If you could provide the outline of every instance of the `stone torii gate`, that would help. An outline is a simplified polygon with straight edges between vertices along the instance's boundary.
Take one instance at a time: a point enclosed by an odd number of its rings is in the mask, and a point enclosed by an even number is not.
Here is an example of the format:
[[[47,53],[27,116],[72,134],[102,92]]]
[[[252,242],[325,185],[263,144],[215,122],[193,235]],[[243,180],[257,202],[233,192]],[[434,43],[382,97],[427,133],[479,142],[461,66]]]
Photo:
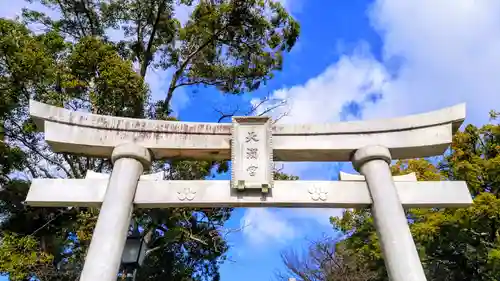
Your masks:
[[[133,208],[206,207],[285,207],[352,208],[371,207],[389,277],[392,281],[421,281],[426,280],[403,208],[418,207],[466,207],[473,203],[465,182],[451,181],[417,182],[414,174],[392,178],[389,165],[392,159],[403,159],[441,155],[449,147],[453,134],[465,119],[465,105],[463,104],[433,112],[393,119],[325,124],[295,125],[272,125],[268,117],[235,117],[231,124],[160,121],[113,117],[71,111],[31,100],[30,113],[39,128],[45,132],[45,139],[54,151],[100,157],[111,158],[114,166],[111,175],[93,177],[90,172],[85,179],[34,179],[26,199],[27,204],[34,206],[87,206],[100,207],[100,212],[81,276],[80,281],[115,281],[117,275]],[[151,175],[142,175],[149,167],[153,159],[178,158],[232,160],[232,176],[230,181],[216,180],[174,181],[155,180]],[[273,161],[351,161],[361,175],[340,174],[340,181],[273,181]]]

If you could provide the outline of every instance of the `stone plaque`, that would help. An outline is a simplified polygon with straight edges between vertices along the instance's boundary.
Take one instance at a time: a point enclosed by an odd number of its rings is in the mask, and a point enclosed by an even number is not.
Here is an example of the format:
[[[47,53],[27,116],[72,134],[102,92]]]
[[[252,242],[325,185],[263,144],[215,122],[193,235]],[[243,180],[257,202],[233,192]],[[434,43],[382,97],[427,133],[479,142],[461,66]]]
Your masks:
[[[252,189],[261,189],[263,193],[267,193],[272,186],[273,182],[273,154],[272,143],[271,120],[269,117],[233,117],[231,150],[232,174],[231,186],[239,190]]]

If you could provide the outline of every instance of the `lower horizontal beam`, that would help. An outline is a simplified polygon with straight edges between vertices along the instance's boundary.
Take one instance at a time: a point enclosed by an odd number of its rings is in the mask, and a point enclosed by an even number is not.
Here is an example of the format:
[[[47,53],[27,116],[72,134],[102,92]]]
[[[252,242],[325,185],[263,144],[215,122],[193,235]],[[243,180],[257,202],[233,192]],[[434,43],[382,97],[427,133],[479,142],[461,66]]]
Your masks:
[[[274,181],[274,187],[265,198],[260,192],[247,191],[239,192],[231,188],[229,181],[204,180],[200,181],[161,181],[141,180],[138,184],[134,202],[137,208],[203,207],[297,207],[326,208],[360,208],[370,206],[372,202],[366,182],[358,181]],[[103,200],[106,191],[108,179],[34,179],[27,196],[26,203],[31,206],[50,207],[80,206],[85,207],[99,207]],[[433,207],[466,207],[472,204],[472,200],[465,182],[457,181],[435,181],[433,182],[395,182],[398,194],[402,204],[405,208],[418,207],[424,208]]]

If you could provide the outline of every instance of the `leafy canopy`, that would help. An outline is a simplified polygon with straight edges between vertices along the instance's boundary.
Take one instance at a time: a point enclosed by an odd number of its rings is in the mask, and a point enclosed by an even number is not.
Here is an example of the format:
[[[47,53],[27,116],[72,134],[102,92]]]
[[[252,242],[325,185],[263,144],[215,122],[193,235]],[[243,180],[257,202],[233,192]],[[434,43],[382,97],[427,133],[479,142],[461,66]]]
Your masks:
[[[500,126],[496,120],[497,114],[493,110],[491,123],[478,127],[470,125],[454,136],[450,153],[437,165],[425,159],[417,159],[397,162],[392,168],[394,175],[415,172],[419,180],[465,180],[475,201],[471,207],[459,209],[411,209],[406,211],[413,236],[418,248],[423,265],[429,280],[464,280],[491,281],[500,279],[500,139]],[[371,269],[378,272],[378,276],[375,280],[388,280],[373,222],[369,210],[347,210],[342,218],[333,218],[332,222],[335,228],[351,235],[341,243],[348,249],[360,254],[359,262],[361,265],[368,264]]]
[[[198,86],[213,87],[222,93],[239,94],[257,89],[282,68],[284,54],[292,48],[298,37],[299,25],[279,4],[271,1],[180,1],[193,11],[183,23],[176,17],[176,2],[161,0],[148,1],[144,0],[40,0],[41,4],[60,14],[61,18],[52,18],[40,11],[23,10],[22,21],[0,19],[0,121],[2,125],[1,159],[0,224],[0,272],[8,273],[12,280],[28,280],[33,277],[43,280],[74,280],[78,278],[99,210],[88,208],[30,208],[23,203],[31,178],[83,178],[87,170],[109,172],[112,166],[109,160],[52,152],[28,115],[28,100],[32,99],[78,111],[118,116],[175,120],[172,115],[171,100],[177,88]],[[144,229],[145,238],[151,250],[143,267],[138,271],[137,280],[219,280],[218,268],[229,246],[225,240],[227,232],[222,225],[231,215],[231,208],[201,209],[145,209],[135,213],[135,218]],[[152,171],[165,171],[165,179],[204,179],[214,173],[227,171],[227,163],[211,161],[190,161],[183,159],[165,159],[154,163]],[[163,97],[153,101],[146,79],[150,72],[158,69],[171,71],[172,76]],[[32,24],[45,27],[41,32],[33,33],[27,27]]]

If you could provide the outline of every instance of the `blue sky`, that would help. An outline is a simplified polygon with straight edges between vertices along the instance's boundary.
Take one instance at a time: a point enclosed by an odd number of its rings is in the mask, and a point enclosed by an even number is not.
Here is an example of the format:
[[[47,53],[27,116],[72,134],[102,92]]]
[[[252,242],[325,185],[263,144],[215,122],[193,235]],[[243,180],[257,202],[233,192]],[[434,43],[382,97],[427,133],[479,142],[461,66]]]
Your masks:
[[[200,89],[196,92],[185,88],[174,93],[174,108],[180,119],[187,121],[215,121],[220,117],[215,109],[230,111],[236,107],[247,109],[267,95],[272,99],[266,106],[272,106],[273,102],[286,101],[286,105],[271,112],[273,118],[288,113],[279,121],[286,123],[315,123],[393,117],[433,110],[463,102],[467,103],[467,122],[486,123],[489,109],[498,109],[500,88],[500,0],[444,0],[440,1],[424,0],[373,0],[285,0],[284,5],[300,22],[302,30],[298,44],[285,58],[285,67],[275,78],[257,92],[236,97],[224,96],[211,89]],[[280,251],[291,248],[304,248],[308,242],[324,235],[334,235],[328,221],[329,216],[341,214],[341,210],[287,209],[237,209],[225,227],[237,229],[245,225],[242,230],[228,236],[232,247],[229,253],[231,261],[221,265],[222,281],[272,280],[274,271],[282,269]],[[339,170],[352,171],[350,164],[324,163],[286,163],[284,167],[285,171],[299,176],[303,179],[336,179]],[[147,75],[154,97],[161,97],[171,74],[167,71],[155,71]],[[0,15],[12,17],[25,5],[22,1],[0,0]],[[177,10],[180,18],[189,16],[189,9],[180,6]],[[229,177],[221,174],[220,179]]]

